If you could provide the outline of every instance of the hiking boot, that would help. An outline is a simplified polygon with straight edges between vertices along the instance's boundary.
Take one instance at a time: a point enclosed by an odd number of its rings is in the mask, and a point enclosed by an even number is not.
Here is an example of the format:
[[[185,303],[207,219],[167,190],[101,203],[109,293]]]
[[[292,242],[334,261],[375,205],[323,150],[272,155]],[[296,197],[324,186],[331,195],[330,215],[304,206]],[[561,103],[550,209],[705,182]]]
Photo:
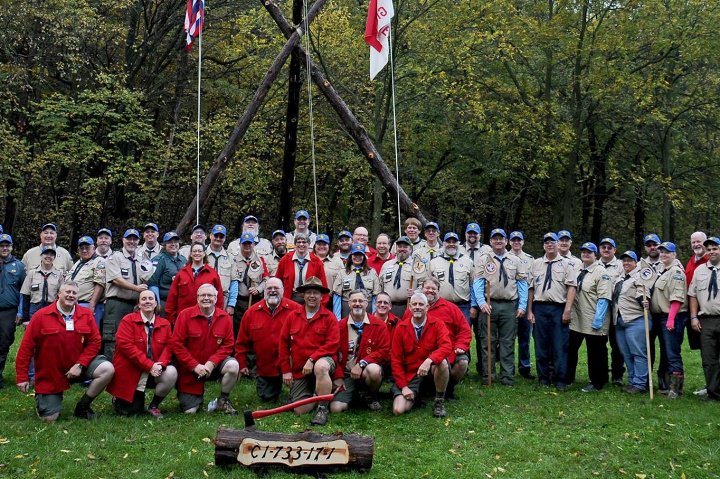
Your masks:
[[[378,412],[382,410],[382,406],[379,401],[375,398],[376,399],[371,399],[367,404],[368,408],[373,412]]]
[[[74,416],[79,418],[91,420],[91,419],[95,419],[96,415],[90,406],[84,406],[78,403],[75,408],[74,412]]]
[[[150,407],[147,409],[147,413],[157,419],[161,419],[163,416],[159,408],[157,407]]]
[[[436,417],[443,417],[447,416],[447,412],[444,405],[444,399],[435,399],[433,409],[433,416]]]
[[[221,412],[225,412],[226,414],[234,416],[237,415],[237,411],[232,405],[229,398],[223,398],[221,397],[217,399],[217,403],[216,410]]]
[[[683,376],[678,374],[672,374],[670,380],[670,389],[667,394],[668,399],[677,399],[682,393],[682,386],[681,381],[684,382]]]
[[[644,393],[645,393],[645,391],[634,386],[630,385],[627,386],[622,389],[626,393],[633,395]]]
[[[581,391],[585,393],[595,392],[599,390],[592,384],[588,384],[588,385],[582,388]]]
[[[329,416],[329,411],[327,406],[318,406],[315,415],[309,424],[313,425],[317,425],[322,426],[328,423]]]
[[[526,379],[532,380],[537,378],[536,377],[536,376],[532,374],[530,370],[520,370],[520,376]]]
[[[612,383],[614,386],[618,386],[622,387],[624,385],[623,382],[622,378],[614,378],[613,380],[612,378]]]
[[[500,381],[501,384],[505,386],[509,386],[511,387],[515,385],[515,383],[513,379],[507,378],[501,378]]]

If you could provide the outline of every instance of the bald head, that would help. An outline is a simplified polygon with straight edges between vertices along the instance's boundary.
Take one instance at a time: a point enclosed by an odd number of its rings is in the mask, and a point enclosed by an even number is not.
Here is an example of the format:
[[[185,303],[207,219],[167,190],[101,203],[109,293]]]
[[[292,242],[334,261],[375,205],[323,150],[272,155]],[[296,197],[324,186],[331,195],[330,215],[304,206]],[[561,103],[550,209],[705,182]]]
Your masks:
[[[360,226],[355,229],[353,233],[353,243],[360,243],[367,246],[368,242],[368,238],[369,234],[367,228]]]
[[[267,280],[264,294],[264,298],[268,306],[273,309],[278,306],[284,293],[284,289],[283,284],[281,280],[275,277],[272,277]]]

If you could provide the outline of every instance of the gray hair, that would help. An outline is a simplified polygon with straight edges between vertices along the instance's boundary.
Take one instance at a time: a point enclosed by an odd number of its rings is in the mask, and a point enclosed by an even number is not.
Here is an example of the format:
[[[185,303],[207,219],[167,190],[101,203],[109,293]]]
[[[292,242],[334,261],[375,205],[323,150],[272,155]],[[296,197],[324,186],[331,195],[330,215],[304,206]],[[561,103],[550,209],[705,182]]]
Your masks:
[[[422,284],[424,287],[424,284],[428,282],[432,282],[439,290],[440,288],[440,283],[438,279],[436,277],[432,276],[428,276],[423,282]]]
[[[73,280],[68,280],[70,281],[65,281],[60,287],[59,289],[63,289],[62,288],[67,286],[76,288],[77,290],[79,287],[79,286],[77,282]]]
[[[369,301],[368,295],[368,291],[367,291],[363,289],[356,289],[352,291],[351,291],[348,297],[349,298],[353,298],[351,297],[357,294],[361,294],[363,295],[365,300],[368,301]]]
[[[309,237],[306,233],[297,233],[294,237],[294,242],[297,242],[298,239],[302,239],[309,243],[310,242]]]
[[[417,292],[415,293],[414,293],[410,299],[411,303],[414,300],[419,300],[423,302],[423,304],[427,306],[429,303],[429,301],[426,295],[422,293]]]
[[[196,294],[200,292],[201,289],[211,289],[214,294],[216,295],[218,294],[218,290],[211,284],[207,283],[200,286],[199,286],[196,292]]]

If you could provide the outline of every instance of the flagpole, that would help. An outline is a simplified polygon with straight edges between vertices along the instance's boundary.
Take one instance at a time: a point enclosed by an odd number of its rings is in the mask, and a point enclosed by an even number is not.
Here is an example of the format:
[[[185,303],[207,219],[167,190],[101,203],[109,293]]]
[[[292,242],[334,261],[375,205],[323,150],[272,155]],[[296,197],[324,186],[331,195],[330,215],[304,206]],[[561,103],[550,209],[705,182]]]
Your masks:
[[[198,66],[197,101],[197,146],[196,169],[196,224],[199,224],[200,196],[200,139],[201,117],[201,76],[202,54],[202,27],[200,30],[198,37]]]
[[[394,73],[394,60],[391,34],[392,28],[390,24],[388,31],[388,42],[390,62],[391,84],[392,107],[393,121],[394,145],[396,177],[397,201],[397,212],[399,236],[402,235],[401,217],[400,198],[399,171],[398,137],[397,132],[396,109],[395,84]]]

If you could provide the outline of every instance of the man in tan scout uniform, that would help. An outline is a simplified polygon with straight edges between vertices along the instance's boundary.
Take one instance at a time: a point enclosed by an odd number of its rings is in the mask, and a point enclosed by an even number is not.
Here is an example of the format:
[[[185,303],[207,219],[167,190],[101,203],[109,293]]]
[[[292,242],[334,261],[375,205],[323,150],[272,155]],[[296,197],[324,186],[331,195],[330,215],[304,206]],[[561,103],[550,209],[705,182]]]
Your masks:
[[[116,251],[106,262],[106,305],[105,314],[102,326],[103,354],[109,358],[114,355],[115,345],[115,335],[119,324],[122,318],[133,311],[138,299],[139,293],[148,289],[147,282],[153,272],[153,267],[150,261],[139,258],[136,254],[140,236],[139,232],[135,229],[127,229],[123,236],[123,247],[120,251]]]
[[[274,276],[277,270],[279,262],[287,252],[287,245],[286,234],[282,229],[276,230],[272,233],[272,250],[270,254],[264,255],[262,257],[266,264],[268,271],[271,276]]]
[[[605,237],[598,242],[600,264],[604,267],[606,272],[611,277],[611,284],[615,283],[616,278],[624,274],[622,262],[615,256],[617,250],[615,241],[609,237]],[[608,335],[611,348],[611,362],[610,367],[612,384],[622,386],[623,382],[623,376],[625,371],[624,360],[621,350],[617,342],[615,328],[615,322],[611,320]],[[610,312],[608,312],[608,318],[611,319]]]
[[[514,385],[514,350],[518,319],[524,316],[527,310],[528,286],[527,280],[528,272],[527,266],[519,257],[506,253],[507,235],[503,229],[497,228],[491,231],[491,252],[483,255],[478,260],[473,287],[477,305],[482,314],[475,324],[475,332],[477,353],[482,359],[478,371],[483,377],[483,381],[488,381],[487,333],[487,315],[491,313],[490,337],[493,351],[499,350],[500,372],[500,381],[503,385],[510,386]],[[492,358],[491,373],[495,374],[495,358]]]
[[[64,282],[63,274],[54,264],[56,257],[56,253],[52,246],[43,246],[41,252],[42,261],[38,266],[32,269],[28,270],[21,288],[20,292],[23,296],[22,306],[18,313],[22,318],[24,325],[28,323],[36,312],[54,302],[60,288]]]
[[[576,270],[580,267],[581,260],[573,255],[571,251],[572,243],[572,236],[569,230],[562,230],[557,233],[558,239],[558,244],[557,249],[560,256],[568,260]]]
[[[70,253],[64,248],[56,244],[57,236],[57,226],[52,223],[48,223],[42,226],[40,234],[40,245],[30,249],[22,256],[22,262],[28,271],[40,265],[41,261],[41,251],[44,246],[51,246],[56,253],[56,257],[54,262],[54,266],[63,273],[69,269],[73,263]]]
[[[94,313],[97,306],[103,297],[105,281],[105,260],[95,253],[95,244],[93,239],[89,236],[83,236],[78,241],[78,254],[80,258],[65,275],[65,281],[75,281],[78,285],[78,289],[77,300],[79,305],[91,309]],[[96,324],[100,324],[97,316],[95,316]]]
[[[390,296],[392,304],[391,313],[402,319],[408,305],[409,299],[427,276],[427,267],[420,261],[414,261],[412,253],[413,247],[410,239],[406,236],[400,236],[395,243],[396,257],[384,263],[379,276],[382,290]]]
[[[465,243],[459,247],[459,251],[469,257],[473,263],[483,254],[490,252],[492,248],[488,245],[483,244],[480,240],[481,229],[478,223],[473,223],[467,224],[465,235]]]
[[[206,256],[209,266],[217,272],[220,278],[223,291],[223,297],[227,303],[229,296],[229,290],[233,275],[233,261],[234,259],[224,247],[227,235],[227,230],[225,226],[220,224],[216,224],[211,228],[210,243],[206,249]],[[227,304],[221,306],[226,309]]]
[[[307,238],[309,248],[312,248],[316,239],[316,234],[309,230],[309,228],[311,221],[309,212],[305,210],[298,210],[295,215],[295,230],[286,234],[287,244],[289,249],[294,249],[295,239],[298,234],[304,234]]]
[[[251,298],[254,305],[261,300],[269,274],[263,260],[254,250],[255,238],[252,233],[243,233],[240,238],[241,246],[240,254],[235,259],[233,269],[233,278],[230,286],[227,312],[233,317],[234,332],[237,337],[242,317],[248,309]]]
[[[205,226],[201,224],[196,224],[198,225],[194,225],[191,231],[190,242],[179,249],[179,254],[184,257],[190,261],[191,256],[190,254],[192,247],[193,243],[200,243],[204,245],[206,244],[207,236],[207,231]]]
[[[143,233],[144,243],[137,248],[136,255],[142,260],[150,260],[155,266],[157,263],[157,257],[163,249],[158,241],[159,235],[159,229],[156,223],[147,223],[144,228]]]
[[[569,334],[569,324],[576,291],[576,273],[571,263],[558,254],[558,236],[552,232],[547,232],[543,238],[544,256],[533,261],[529,274],[528,319],[534,326],[535,336],[536,365],[540,384],[548,387],[553,382],[559,391],[566,391],[567,361]],[[551,378],[551,364],[554,368],[554,373]]]
[[[535,377],[531,372],[530,343],[532,330],[532,326],[527,319],[527,315],[518,318],[517,330],[518,346],[518,364],[519,374],[526,379],[535,379]],[[534,260],[533,256],[523,251],[524,241],[524,234],[520,231],[512,231],[509,235],[510,248],[509,253],[519,258],[529,272],[531,264]]]
[[[439,295],[459,307],[470,325],[470,303],[471,289],[474,273],[474,266],[469,257],[459,252],[459,236],[453,232],[447,232],[444,238],[442,253],[430,261],[428,265],[428,275],[436,278],[440,284]]]
[[[413,253],[415,257],[424,263],[427,264],[437,256],[442,255],[442,245],[439,240],[440,230],[439,225],[435,222],[428,222],[425,226],[424,231],[425,239],[425,243],[414,247]]]

